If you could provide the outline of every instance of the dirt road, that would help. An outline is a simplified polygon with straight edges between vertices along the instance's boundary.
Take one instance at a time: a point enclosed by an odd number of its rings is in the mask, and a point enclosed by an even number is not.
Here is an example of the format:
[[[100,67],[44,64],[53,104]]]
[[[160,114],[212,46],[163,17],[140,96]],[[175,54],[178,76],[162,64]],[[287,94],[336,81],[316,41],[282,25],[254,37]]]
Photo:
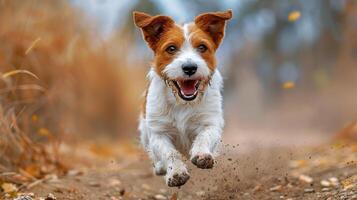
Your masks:
[[[66,176],[58,178],[54,177],[25,191],[33,193],[37,197],[44,197],[51,193],[58,199],[109,199],[113,200],[120,199],[158,199],[168,199],[172,200],[179,199],[294,199],[357,199],[357,145],[328,144],[309,146],[299,145],[295,146],[291,145],[270,145],[254,144],[248,140],[241,140],[239,144],[233,139],[226,137],[222,144],[222,152],[214,168],[210,170],[200,170],[188,162],[191,175],[190,181],[180,188],[170,188],[166,186],[162,177],[153,176],[151,164],[144,153],[134,145],[116,150],[99,147],[91,148],[90,152],[97,155],[92,157],[82,151],[78,155],[88,155],[79,158],[75,168],[69,172]],[[84,160],[90,160],[91,168],[81,164]]]

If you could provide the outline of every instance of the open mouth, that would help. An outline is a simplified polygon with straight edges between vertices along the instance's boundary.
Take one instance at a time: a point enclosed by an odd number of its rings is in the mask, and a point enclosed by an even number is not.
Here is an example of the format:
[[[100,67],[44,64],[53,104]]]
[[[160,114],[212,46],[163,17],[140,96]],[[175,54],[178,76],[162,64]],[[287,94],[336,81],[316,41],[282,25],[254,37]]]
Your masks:
[[[178,91],[178,93],[181,98],[186,101],[191,101],[195,99],[197,97],[198,93],[198,89],[201,81],[199,80],[176,80],[178,81],[173,80],[173,82],[176,87]]]

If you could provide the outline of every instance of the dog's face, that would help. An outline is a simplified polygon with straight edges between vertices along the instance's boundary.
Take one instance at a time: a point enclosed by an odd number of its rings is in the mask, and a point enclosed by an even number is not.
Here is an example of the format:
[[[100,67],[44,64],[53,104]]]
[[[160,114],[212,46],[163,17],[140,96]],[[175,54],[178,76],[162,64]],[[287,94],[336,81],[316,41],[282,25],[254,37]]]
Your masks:
[[[173,91],[176,97],[186,102],[196,100],[198,96],[202,95],[210,81],[211,76],[216,67],[216,62],[215,53],[221,42],[224,36],[225,27],[226,21],[232,17],[232,13],[230,10],[225,12],[218,12],[204,13],[196,17],[194,22],[181,26],[175,23],[173,19],[167,16],[157,15],[159,16],[151,16],[145,13],[139,12],[134,12],[134,19],[135,23],[142,31],[143,36],[148,45],[154,52],[154,58],[153,65],[156,71]]]

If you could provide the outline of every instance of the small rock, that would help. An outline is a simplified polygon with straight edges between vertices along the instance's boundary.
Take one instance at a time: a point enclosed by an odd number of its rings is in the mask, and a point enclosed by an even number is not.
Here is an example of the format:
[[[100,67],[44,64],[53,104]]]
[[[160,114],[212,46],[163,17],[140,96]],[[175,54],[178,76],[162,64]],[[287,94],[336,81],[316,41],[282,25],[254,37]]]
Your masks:
[[[281,185],[277,185],[277,186],[270,188],[270,191],[279,191],[283,188],[282,187]]]
[[[339,181],[336,177],[333,177],[329,178],[329,180],[333,186],[335,186],[339,185]]]
[[[203,191],[199,191],[195,193],[197,194],[196,195],[201,197],[205,195],[205,192]]]
[[[313,178],[309,176],[305,175],[303,175],[303,174],[299,176],[299,180],[300,180],[307,183],[312,183],[313,182]]]
[[[321,180],[320,182],[321,186],[327,187],[331,186],[331,183],[329,181],[325,180]]]
[[[307,188],[303,190],[305,191],[303,192],[308,193],[312,193],[316,191],[312,188]]]
[[[45,199],[46,200],[56,200],[56,197],[51,193],[49,193]]]
[[[167,198],[161,194],[158,194],[154,196],[155,200],[166,200]]]
[[[322,188],[321,192],[322,191],[323,192],[327,192],[331,190],[328,188]]]

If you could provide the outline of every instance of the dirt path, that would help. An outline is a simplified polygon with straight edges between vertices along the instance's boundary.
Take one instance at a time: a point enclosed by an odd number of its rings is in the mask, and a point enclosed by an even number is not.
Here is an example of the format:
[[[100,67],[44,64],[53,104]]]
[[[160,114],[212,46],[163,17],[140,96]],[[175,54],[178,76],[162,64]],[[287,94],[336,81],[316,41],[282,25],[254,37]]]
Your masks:
[[[24,192],[30,192],[43,197],[50,193],[54,194],[59,199],[109,199],[113,200],[120,199],[158,199],[189,199],[326,199],[357,199],[357,145],[324,145],[317,148],[305,147],[290,147],[282,146],[278,147],[254,146],[250,143],[236,144],[230,144],[223,145],[222,155],[213,170],[200,170],[189,164],[191,177],[188,183],[180,188],[169,188],[165,186],[163,178],[152,175],[152,169],[149,161],[143,152],[139,150],[130,150],[130,156],[123,158],[127,153],[116,155],[116,159],[98,159],[93,163],[91,168],[80,168],[69,172],[67,176],[57,179],[55,178],[34,187]]]

